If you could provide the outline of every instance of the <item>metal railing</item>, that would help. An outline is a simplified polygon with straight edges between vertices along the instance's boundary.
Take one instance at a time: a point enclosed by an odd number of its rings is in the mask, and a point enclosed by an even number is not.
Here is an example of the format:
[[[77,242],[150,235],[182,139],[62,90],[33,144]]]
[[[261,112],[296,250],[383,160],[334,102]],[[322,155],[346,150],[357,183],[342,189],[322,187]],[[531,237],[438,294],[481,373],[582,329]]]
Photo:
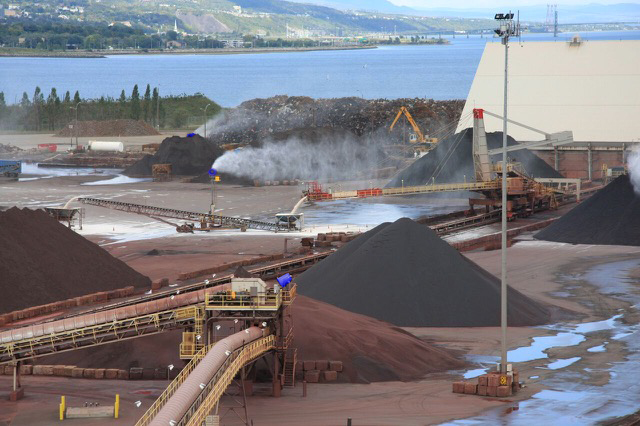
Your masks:
[[[160,207],[143,205],[132,203],[86,197],[81,197],[76,200],[82,203],[141,215],[163,217],[186,220],[197,222],[204,222],[216,225],[235,227],[239,228],[244,227],[252,229],[267,230],[278,230],[280,227],[278,223],[239,218],[180,210]]]
[[[169,329],[185,327],[193,324],[198,307],[191,306],[173,309],[120,320],[110,321],[94,325],[17,340],[4,344],[0,344],[0,363],[11,361],[17,359],[33,358],[38,356],[126,339],[159,332]]]
[[[282,304],[286,306],[290,305],[295,299],[297,294],[297,284],[293,283],[290,285],[288,290],[286,289],[282,290]]]
[[[277,310],[283,305],[290,305],[296,297],[297,291],[297,287],[295,283],[285,289],[281,289],[278,293],[268,292],[262,292],[252,295],[248,292],[239,292],[229,291],[214,293],[206,293],[205,298],[205,308],[215,310],[236,310],[240,311],[249,310],[253,310],[257,311],[266,310],[270,311]]]
[[[449,192],[465,190],[499,189],[500,183],[496,181],[490,181],[488,182],[477,182],[459,183],[437,184],[414,186],[406,186],[398,188],[385,188],[378,191],[371,191],[371,194],[364,194],[367,196],[382,196],[405,195],[440,192]],[[334,192],[331,199],[360,198],[362,193],[358,193],[354,191],[341,191],[339,192]]]
[[[275,349],[275,336],[270,335],[254,341],[233,352],[227,359],[191,406],[185,415],[176,426],[199,426],[203,424],[207,415],[212,411],[227,388],[241,368],[252,360],[269,351]]]
[[[152,405],[138,421],[136,426],[149,424],[180,386],[213,346],[213,344],[201,348],[187,364],[169,385]]]

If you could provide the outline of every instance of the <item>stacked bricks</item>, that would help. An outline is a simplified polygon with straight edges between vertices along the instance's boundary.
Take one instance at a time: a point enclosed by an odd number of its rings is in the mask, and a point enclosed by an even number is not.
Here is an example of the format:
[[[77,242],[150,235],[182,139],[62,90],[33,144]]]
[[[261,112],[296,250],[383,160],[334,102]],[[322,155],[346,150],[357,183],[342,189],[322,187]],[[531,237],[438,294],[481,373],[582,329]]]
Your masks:
[[[247,266],[282,259],[285,257],[282,253],[278,253],[279,254],[261,256],[234,262],[226,262],[220,265],[213,267],[190,272],[179,273],[178,280],[182,281],[203,276],[222,272],[232,268],[234,269],[240,266]]]
[[[160,278],[162,279],[157,279],[152,281],[151,285],[151,289],[154,290],[158,290],[161,288],[169,285],[169,281],[168,278]]]
[[[51,376],[77,378],[104,379],[117,380],[115,379],[125,380],[129,380],[129,371],[116,369],[104,369],[82,368],[71,365],[27,365],[20,365],[20,375],[32,375]],[[13,365],[6,365],[0,368],[0,373],[7,375],[13,375]],[[166,380],[166,373],[164,377]]]
[[[516,370],[507,374],[503,374],[496,372],[492,372],[478,377],[478,383],[476,384],[469,382],[461,381],[453,383],[452,388],[453,393],[470,394],[494,397],[508,397],[514,394],[520,389],[519,380],[519,374]]]
[[[32,307],[17,311],[13,311],[6,314],[0,315],[0,326],[16,321],[35,317],[51,313],[78,306],[88,305],[93,303],[102,302],[113,299],[127,297],[134,293],[134,286],[129,286],[123,288],[104,292],[100,292],[77,297],[43,305]]]
[[[298,361],[296,365],[296,372],[297,378],[302,378],[310,383],[327,382],[333,382],[338,380],[338,373],[343,371],[343,365],[341,361],[336,361],[318,360],[316,361]]]

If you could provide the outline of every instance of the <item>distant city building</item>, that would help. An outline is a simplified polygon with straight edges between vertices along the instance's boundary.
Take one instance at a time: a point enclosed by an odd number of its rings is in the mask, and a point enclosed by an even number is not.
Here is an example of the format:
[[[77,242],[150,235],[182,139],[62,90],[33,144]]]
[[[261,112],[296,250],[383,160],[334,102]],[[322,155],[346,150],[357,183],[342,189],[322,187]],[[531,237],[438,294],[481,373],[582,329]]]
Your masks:
[[[224,45],[225,48],[235,48],[244,47],[244,41],[240,39],[235,39],[233,40],[224,40],[222,41]]]
[[[170,49],[175,48],[181,48],[184,46],[183,42],[179,41],[169,41],[166,43],[166,47]]]

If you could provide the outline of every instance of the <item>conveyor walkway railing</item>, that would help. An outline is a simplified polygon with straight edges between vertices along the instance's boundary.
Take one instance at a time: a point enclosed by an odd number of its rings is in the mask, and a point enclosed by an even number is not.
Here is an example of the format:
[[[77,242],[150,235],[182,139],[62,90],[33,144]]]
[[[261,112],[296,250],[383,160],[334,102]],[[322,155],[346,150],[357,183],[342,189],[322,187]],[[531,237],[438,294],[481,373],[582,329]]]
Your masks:
[[[172,396],[179,387],[193,370],[204,357],[214,344],[210,344],[199,350],[162,393],[140,419],[135,425],[145,425],[149,423],[164,405],[168,399]]]
[[[104,315],[104,321],[84,326],[72,320],[61,320],[59,325],[55,322],[11,330],[3,333],[6,337],[7,342],[0,342],[0,363],[35,357],[91,346],[109,343],[161,332],[173,329],[193,326],[201,308],[195,305],[182,307],[140,315],[128,318],[110,320]],[[69,323],[67,330],[63,329],[65,323]],[[96,318],[102,314],[95,314]]]
[[[281,229],[279,223],[262,221],[202,213],[193,212],[182,210],[151,206],[125,202],[86,197],[81,197],[76,200],[85,204],[117,210],[152,217],[162,217],[193,221],[196,222],[204,222],[217,226],[254,229],[275,231]]]
[[[62,319],[71,318],[91,313],[95,313],[118,308],[169,297],[174,294],[179,290],[181,294],[185,294],[231,283],[232,275],[228,275],[182,286],[176,289],[159,291],[148,295],[147,294],[108,304],[72,313],[61,317],[38,322],[37,324],[44,324]],[[252,274],[264,279],[270,279],[282,273],[287,272],[291,273],[304,271],[327,257],[333,253],[333,251],[327,251],[298,258],[284,261],[269,265],[247,270]],[[287,305],[288,300],[283,300],[284,304]]]
[[[339,191],[330,193],[326,192],[308,192],[307,197],[313,201],[325,201],[341,199],[375,197],[386,196],[410,195],[443,192],[449,192],[466,190],[473,191],[483,190],[500,189],[501,185],[499,181],[490,181],[488,182],[477,182],[437,184],[414,186],[406,186],[398,188],[373,188],[361,190]]]
[[[275,349],[276,337],[271,335],[250,343],[238,350],[232,353],[204,389],[196,401],[194,401],[184,417],[176,426],[199,426],[203,424],[206,418],[213,410],[225,391],[241,368],[255,359],[268,352]]]
[[[268,352],[276,349],[276,338],[273,334],[257,339],[241,346],[232,352],[228,352],[226,358],[207,383],[201,383],[199,395],[192,401],[179,400],[178,405],[182,405],[187,402],[189,407],[183,406],[184,413],[180,419],[173,419],[176,426],[195,425],[199,426],[203,424],[207,415],[212,411],[238,372],[248,363]],[[136,426],[146,426],[157,422],[157,416],[176,394],[178,390],[201,362],[212,350],[222,350],[214,344],[203,348],[176,378],[145,413],[136,424]]]

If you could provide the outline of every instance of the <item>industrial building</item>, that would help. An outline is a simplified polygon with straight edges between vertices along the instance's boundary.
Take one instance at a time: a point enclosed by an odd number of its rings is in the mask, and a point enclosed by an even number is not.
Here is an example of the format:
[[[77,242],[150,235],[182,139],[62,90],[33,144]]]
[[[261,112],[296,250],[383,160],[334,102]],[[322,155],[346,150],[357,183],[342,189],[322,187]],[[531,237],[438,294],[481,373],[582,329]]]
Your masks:
[[[519,122],[548,133],[567,131],[573,131],[574,143],[568,146],[553,148],[540,148],[535,152],[567,177],[599,178],[604,164],[609,167],[622,165],[629,144],[640,142],[640,122],[636,119],[640,114],[640,41],[589,41],[575,37],[568,41],[544,42],[511,42],[509,48],[509,88],[508,95],[509,119]],[[497,43],[487,43],[470,90],[457,131],[468,127],[468,120],[474,108],[482,108],[501,115],[504,107],[502,86],[504,75],[504,45]],[[508,134],[521,142],[544,139],[540,133],[518,126],[510,125]],[[485,127],[488,132],[502,130],[502,120],[488,116]]]

